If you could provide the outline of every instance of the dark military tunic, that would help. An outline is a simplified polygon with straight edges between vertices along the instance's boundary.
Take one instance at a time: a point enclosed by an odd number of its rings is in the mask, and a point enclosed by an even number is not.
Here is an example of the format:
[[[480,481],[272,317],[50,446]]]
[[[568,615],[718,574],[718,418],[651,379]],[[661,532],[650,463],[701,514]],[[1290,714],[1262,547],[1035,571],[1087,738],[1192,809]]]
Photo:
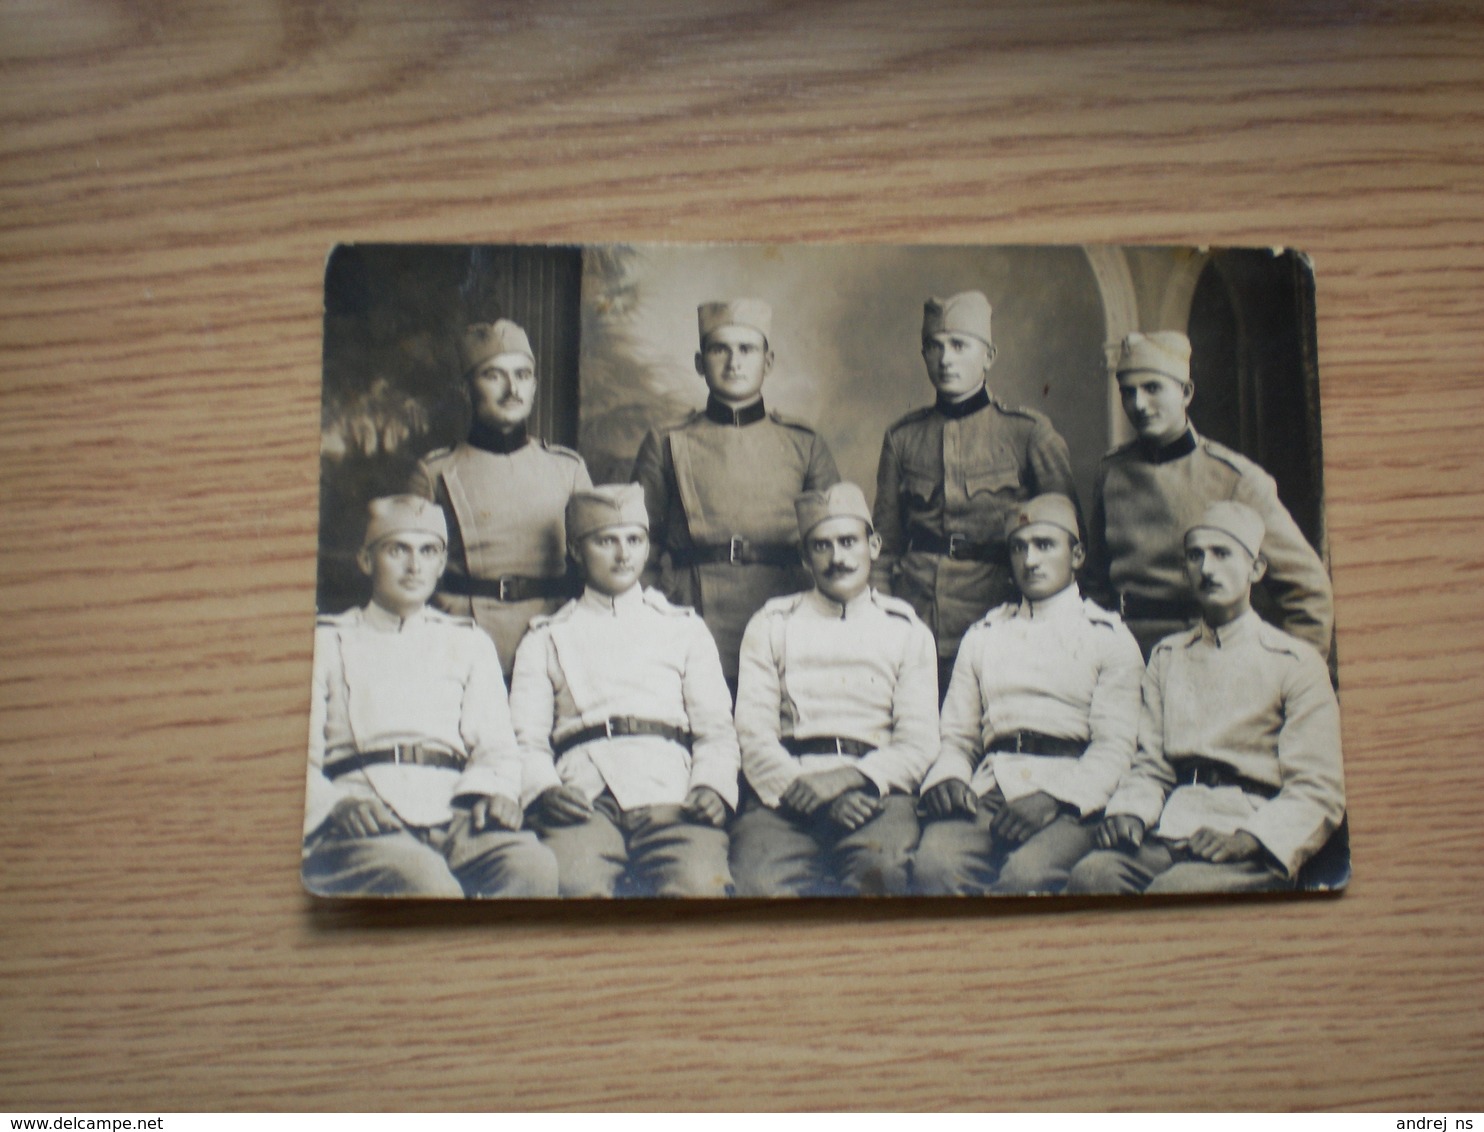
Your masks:
[[[526,437],[523,431],[508,439],[476,428],[468,442],[427,454],[416,471],[409,489],[442,505],[450,530],[448,567],[436,601],[448,612],[473,617],[495,642],[506,681],[510,679],[517,647],[532,617],[555,612],[580,586],[563,587],[567,569],[564,515],[569,495],[592,486],[582,457],[570,449]],[[505,578],[505,601],[496,591]]]
[[[1103,459],[1096,481],[1089,527],[1087,585],[1090,595],[1115,608],[1123,607],[1124,619],[1147,655],[1158,640],[1191,624],[1199,615],[1184,570],[1184,534],[1212,502],[1235,499],[1260,514],[1267,528],[1262,551],[1269,564],[1264,585],[1278,606],[1280,627],[1328,655],[1333,625],[1332,589],[1324,565],[1279,499],[1274,479],[1253,461],[1190,430],[1179,440],[1158,449],[1139,439],[1114,450]]]
[[[644,490],[651,531],[651,565],[662,591],[673,603],[695,607],[715,637],[727,680],[735,687],[742,636],[750,617],[769,599],[811,587],[799,558],[794,496],[806,490],[824,490],[840,480],[826,443],[810,428],[765,410],[761,402],[735,411],[712,398],[704,411],[693,412],[682,424],[663,435],[651,431],[639,449],[632,477]]]
[[[940,658],[952,659],[965,630],[990,609],[1017,597],[1005,549],[1004,525],[1012,508],[1035,495],[1056,491],[1076,500],[1068,447],[1046,416],[1033,411],[1005,407],[982,390],[958,404],[943,402],[911,412],[890,427],[884,438],[873,515],[884,549],[873,570],[873,584],[909,601],[936,636]]]

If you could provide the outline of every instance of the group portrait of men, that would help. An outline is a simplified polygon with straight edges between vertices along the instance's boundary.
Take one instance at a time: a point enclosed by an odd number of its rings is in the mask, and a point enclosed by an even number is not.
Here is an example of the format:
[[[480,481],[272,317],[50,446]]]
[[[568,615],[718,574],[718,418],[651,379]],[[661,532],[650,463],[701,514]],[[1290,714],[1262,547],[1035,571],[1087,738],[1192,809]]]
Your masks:
[[[989,380],[997,353],[988,296],[971,290],[923,302],[920,351],[933,399],[884,431],[874,495],[843,479],[819,430],[764,403],[774,359],[773,308],[757,297],[722,298],[699,303],[694,368],[706,401],[676,425],[647,432],[626,481],[594,485],[579,453],[534,437],[527,428],[542,382],[528,329],[502,318],[462,328],[458,379],[472,412],[465,439],[423,455],[402,490],[369,499],[357,563],[370,588],[366,603],[317,621],[302,873],[314,894],[443,897],[748,897],[1275,891],[1293,888],[1345,818],[1338,707],[1327,662],[1334,622],[1329,574],[1259,465],[1192,428],[1191,341],[1180,331],[1129,333],[1117,347],[1116,390],[1135,437],[1102,458],[1091,499],[1079,499],[1068,446],[1048,415],[1001,402]]]

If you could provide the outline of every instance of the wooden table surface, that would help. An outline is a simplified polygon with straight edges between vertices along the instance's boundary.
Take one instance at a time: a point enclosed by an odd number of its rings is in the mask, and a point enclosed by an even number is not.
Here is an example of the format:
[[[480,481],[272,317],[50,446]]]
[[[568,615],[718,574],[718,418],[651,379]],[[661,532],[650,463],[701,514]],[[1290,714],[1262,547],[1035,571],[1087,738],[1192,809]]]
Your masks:
[[[166,4],[0,2],[0,508],[0,807],[0,1109],[764,1106],[1479,1109],[1484,1098],[1481,504],[1484,494],[1484,10],[1465,4],[1355,0],[1251,3],[716,3]],[[1342,899],[1261,902],[549,907],[326,907],[304,896],[297,875],[316,540],[322,264],[336,240],[676,240],[1282,244],[1307,248],[1317,265],[1324,424],[1355,880]]]

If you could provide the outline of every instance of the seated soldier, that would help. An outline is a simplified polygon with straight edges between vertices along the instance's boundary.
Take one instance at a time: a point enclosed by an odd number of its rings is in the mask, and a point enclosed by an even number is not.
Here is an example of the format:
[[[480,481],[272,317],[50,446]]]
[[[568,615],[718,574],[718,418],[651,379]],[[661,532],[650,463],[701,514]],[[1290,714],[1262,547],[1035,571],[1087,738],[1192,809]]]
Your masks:
[[[650,547],[643,489],[630,483],[572,493],[564,516],[570,552],[585,577],[585,593],[549,617],[536,618],[518,649],[511,698],[515,726],[537,793],[531,822],[559,861],[563,896],[606,897],[621,894],[714,897],[730,895],[726,822],[737,801],[739,758],[728,693],[715,643],[699,616],[639,584]]]
[[[909,856],[918,834],[913,794],[937,747],[937,657],[932,635],[905,601],[881,595],[869,587],[871,566],[881,548],[862,491],[851,483],[798,496],[797,519],[806,564],[816,584],[811,591],[771,600],[750,620],[743,639],[736,718],[746,778],[754,792],[734,825],[732,862],[740,896],[898,894],[906,891]]]
[[[1101,809],[1134,756],[1143,661],[1136,642],[1117,616],[1082,597],[1074,577],[1083,560],[1075,507],[1067,496],[1043,493],[1010,514],[1005,526],[1011,569],[1022,598],[994,609],[966,632],[943,707],[941,753],[924,780],[921,810],[926,823],[914,861],[914,890],[922,894],[1029,894],[1061,891],[1072,866],[1090,850]]]
[[[1265,572],[1263,518],[1242,503],[1212,504],[1185,535],[1185,570],[1203,615],[1200,626],[1165,638],[1154,648],[1145,678],[1137,757],[1110,800],[1096,838],[1098,848],[1073,869],[1067,891],[1083,893],[1238,892],[1292,888],[1300,866],[1322,846],[1341,821],[1345,807],[1338,706],[1323,659],[1313,647],[1261,620],[1251,607],[1250,592]]]
[[[320,619],[316,632],[302,876],[308,890],[323,895],[555,897],[557,890],[556,861],[531,832],[520,832],[522,770],[495,646],[471,619],[452,616],[426,606],[446,563],[447,524],[439,507],[414,495],[374,500],[358,563],[371,580],[372,596],[367,606]]]

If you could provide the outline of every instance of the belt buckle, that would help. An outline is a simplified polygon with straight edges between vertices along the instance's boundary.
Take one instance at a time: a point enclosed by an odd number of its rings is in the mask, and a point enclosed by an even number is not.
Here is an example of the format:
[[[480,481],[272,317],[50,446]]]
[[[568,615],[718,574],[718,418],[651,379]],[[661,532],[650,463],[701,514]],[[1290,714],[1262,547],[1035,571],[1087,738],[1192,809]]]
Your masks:
[[[1023,753],[1023,731],[1018,730],[1015,734],[1015,750],[1017,754]]]
[[[400,744],[394,744],[391,749],[393,757],[393,764],[400,766],[402,763],[402,753],[404,749],[404,745]]]
[[[947,535],[948,541],[947,557],[951,560],[958,560],[958,546],[960,542],[967,542],[966,536],[959,532],[954,532]]]
[[[513,600],[510,594],[510,585],[512,578],[508,575],[498,577],[498,583],[497,600],[503,603],[507,603]]]
[[[743,565],[741,558],[746,541],[743,537],[734,535],[730,538],[728,560],[731,565]]]
[[[846,754],[843,748],[843,743],[840,736],[833,737],[837,756],[845,756]]]
[[[614,728],[613,730],[614,719],[611,717],[605,720],[603,725],[606,739],[612,739],[614,736]]]
[[[1127,611],[1127,593],[1120,591],[1118,594],[1118,611],[1120,619],[1127,620],[1128,616]]]

